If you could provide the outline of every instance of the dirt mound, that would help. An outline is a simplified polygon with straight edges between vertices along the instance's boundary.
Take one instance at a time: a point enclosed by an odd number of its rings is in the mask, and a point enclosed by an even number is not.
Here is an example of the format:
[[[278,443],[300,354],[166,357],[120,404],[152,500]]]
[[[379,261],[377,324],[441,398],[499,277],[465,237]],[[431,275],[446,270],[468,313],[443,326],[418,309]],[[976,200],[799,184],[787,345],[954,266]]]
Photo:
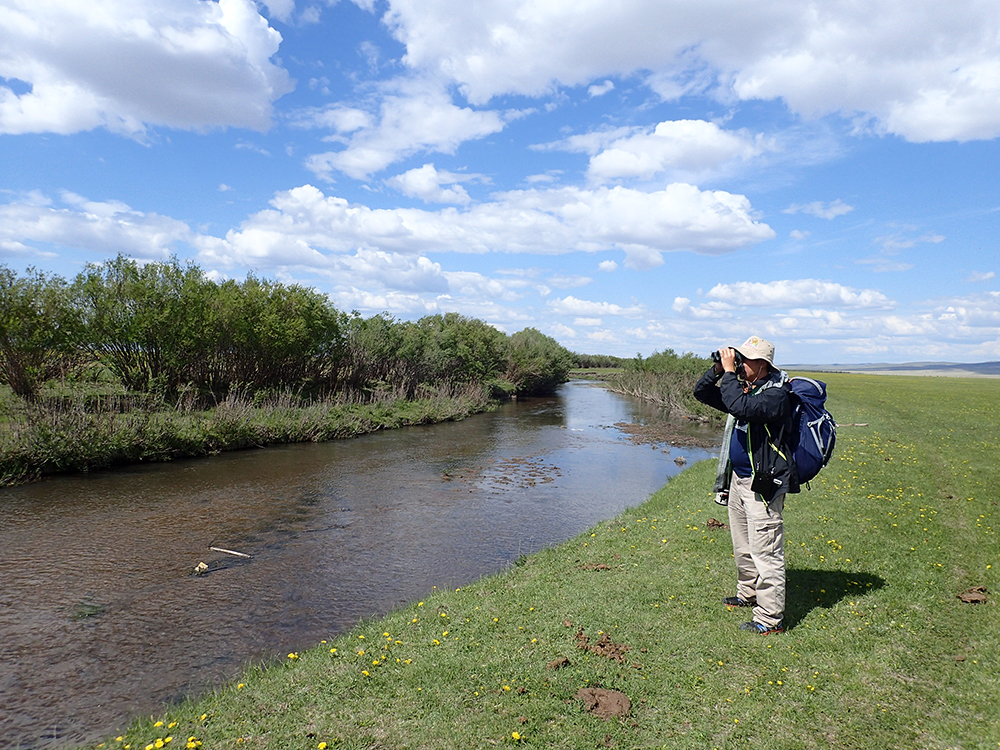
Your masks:
[[[982,603],[987,601],[987,589],[983,586],[977,586],[967,590],[966,592],[956,595],[962,602],[969,603]]]
[[[581,627],[575,635],[577,647],[582,650],[586,650],[601,656],[623,663],[626,661],[625,655],[631,648],[629,645],[613,643],[607,633],[602,633],[596,643],[591,644],[590,639]]]
[[[581,688],[574,697],[583,701],[583,709],[603,719],[609,719],[629,716],[631,708],[630,699],[623,693],[602,688]]]

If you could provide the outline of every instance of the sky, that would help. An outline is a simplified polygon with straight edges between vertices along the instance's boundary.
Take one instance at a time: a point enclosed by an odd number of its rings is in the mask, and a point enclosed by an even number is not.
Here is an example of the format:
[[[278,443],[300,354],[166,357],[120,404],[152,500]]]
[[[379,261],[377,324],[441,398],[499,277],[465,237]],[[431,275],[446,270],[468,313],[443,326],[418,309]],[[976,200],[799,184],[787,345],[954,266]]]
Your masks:
[[[1000,360],[1000,3],[986,0],[475,0],[0,0],[0,263],[22,274],[30,267],[71,280],[86,266],[123,254],[143,263],[174,258],[195,263],[215,280],[262,277],[319,289],[341,310],[408,320],[449,311],[480,319],[508,333],[533,326],[575,352],[632,356],[668,350],[701,354],[757,334],[775,343],[777,364]]]

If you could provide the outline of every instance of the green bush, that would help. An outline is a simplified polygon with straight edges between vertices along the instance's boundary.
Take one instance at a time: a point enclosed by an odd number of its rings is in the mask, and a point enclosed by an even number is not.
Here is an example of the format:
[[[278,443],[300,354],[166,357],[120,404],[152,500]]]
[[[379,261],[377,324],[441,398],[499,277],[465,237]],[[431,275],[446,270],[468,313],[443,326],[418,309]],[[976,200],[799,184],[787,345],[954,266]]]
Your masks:
[[[521,395],[553,393],[559,385],[567,380],[569,371],[573,366],[575,360],[572,354],[552,338],[541,333],[533,328],[527,328],[510,336],[505,380],[513,384],[517,393]]]

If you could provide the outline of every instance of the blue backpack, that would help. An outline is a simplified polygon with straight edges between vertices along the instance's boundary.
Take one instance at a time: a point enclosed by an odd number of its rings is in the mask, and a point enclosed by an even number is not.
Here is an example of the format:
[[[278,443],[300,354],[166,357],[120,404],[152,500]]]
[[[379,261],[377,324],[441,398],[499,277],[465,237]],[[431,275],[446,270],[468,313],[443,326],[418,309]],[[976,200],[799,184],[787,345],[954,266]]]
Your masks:
[[[816,476],[823,467],[827,465],[833,453],[836,439],[836,424],[832,416],[825,408],[826,394],[826,383],[806,377],[791,377],[788,382],[792,394],[793,414],[792,420],[795,430],[789,445],[793,447],[792,456],[798,472],[799,482],[804,484]]]

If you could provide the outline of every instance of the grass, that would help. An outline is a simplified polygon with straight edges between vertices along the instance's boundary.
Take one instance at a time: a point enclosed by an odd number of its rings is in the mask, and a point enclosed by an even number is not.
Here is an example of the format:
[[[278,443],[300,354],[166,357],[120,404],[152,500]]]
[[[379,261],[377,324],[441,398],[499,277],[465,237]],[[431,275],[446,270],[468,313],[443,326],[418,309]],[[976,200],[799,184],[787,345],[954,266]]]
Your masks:
[[[370,402],[301,402],[289,394],[280,394],[263,404],[234,395],[211,410],[194,410],[181,407],[134,408],[121,412],[114,397],[103,401],[71,396],[54,403],[27,404],[10,397],[0,402],[0,487],[26,482],[48,474],[90,471],[128,464],[216,454],[225,451],[296,442],[318,442],[411,425],[456,420],[495,407],[485,389],[469,387],[458,392],[446,389],[412,400],[388,397]]]
[[[725,610],[719,598],[732,592],[734,574],[728,530],[709,528],[708,519],[724,515],[710,500],[714,462],[703,462],[682,473],[641,506],[461,590],[433,592],[417,603],[304,651],[253,668],[211,695],[171,707],[159,718],[142,719],[102,747],[309,748],[721,748],[982,749],[1000,747],[1000,620],[998,616],[997,439],[1000,381],[829,374],[830,408],[841,425],[837,453],[811,489],[789,499],[786,508],[789,632],[764,638],[737,630],[746,612]],[[584,711],[577,690],[597,686],[620,691],[632,701],[630,715],[605,721]],[[581,629],[592,645],[603,634],[620,647],[621,660],[578,648]],[[963,604],[956,595],[980,584],[989,590],[987,603]],[[570,663],[560,669],[547,666],[562,656]]]

